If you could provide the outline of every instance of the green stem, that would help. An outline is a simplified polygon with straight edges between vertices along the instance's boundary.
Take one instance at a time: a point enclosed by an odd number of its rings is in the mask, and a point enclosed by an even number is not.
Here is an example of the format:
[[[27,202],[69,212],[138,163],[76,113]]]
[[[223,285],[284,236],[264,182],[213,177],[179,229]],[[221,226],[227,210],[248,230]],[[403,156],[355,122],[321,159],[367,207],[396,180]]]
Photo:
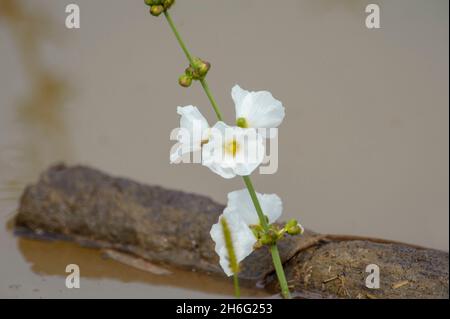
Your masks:
[[[291,299],[291,297],[288,285],[284,271],[279,252],[278,248],[276,244],[270,246],[270,250],[272,257],[273,263],[276,273],[279,282],[282,295],[285,299]]]
[[[219,121],[223,121],[223,117],[215,100],[210,90],[207,82],[206,79],[201,79],[200,81],[203,88],[211,103],[213,107],[217,117]]]
[[[278,249],[276,244],[270,246],[270,249],[274,266],[280,286],[283,297],[287,299],[291,298],[287,282]],[[269,231],[269,226],[258,199],[255,190],[251,181],[250,176],[244,176],[243,178],[248,190],[258,215],[261,225],[265,231]],[[164,14],[174,34],[191,65],[193,65],[193,59],[174,23],[168,11],[165,11]],[[219,121],[222,121],[223,118],[219,108],[210,90],[206,79],[201,79],[200,82],[213,107]],[[237,275],[234,275],[235,292],[239,293],[239,288]]]
[[[243,179],[248,190],[253,203],[257,212],[261,225],[266,232],[269,230],[269,226],[266,217],[263,212],[258,199],[252,182],[250,176],[243,176]]]
[[[187,48],[173,21],[168,11],[167,10],[163,12],[174,34],[186,56],[192,66],[193,64],[193,59]]]
[[[193,60],[193,58],[184,42],[173,21],[168,11],[165,11],[164,14],[174,34],[186,56],[191,66],[194,65]],[[204,78],[200,80],[201,84],[209,99],[213,107],[217,117],[219,121],[223,121],[223,117],[215,100],[209,88],[207,81]]]
[[[238,274],[236,273],[233,274],[233,279],[235,294],[236,298],[240,298],[240,290],[238,278]]]
[[[280,286],[283,297],[287,299],[291,298],[287,282],[283,268],[281,260],[278,249],[276,244],[270,246],[270,250],[272,257],[274,266]],[[250,176],[244,176],[243,178],[250,195],[258,215],[261,225],[266,233],[269,229],[268,221],[265,216],[261,207],[255,190],[252,182]]]

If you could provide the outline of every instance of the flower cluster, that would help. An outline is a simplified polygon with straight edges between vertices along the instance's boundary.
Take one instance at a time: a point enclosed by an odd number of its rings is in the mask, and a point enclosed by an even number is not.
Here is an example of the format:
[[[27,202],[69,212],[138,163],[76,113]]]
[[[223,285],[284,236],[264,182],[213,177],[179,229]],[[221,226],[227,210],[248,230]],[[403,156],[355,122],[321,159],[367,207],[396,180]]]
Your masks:
[[[175,0],[143,0],[146,5],[150,6],[150,13],[154,16],[158,16],[160,15],[171,7],[175,2]]]
[[[239,263],[252,253],[255,249],[265,245],[272,245],[286,233],[290,235],[295,235],[303,233],[303,227],[294,220],[289,221],[282,229],[278,229],[278,225],[272,224],[282,215],[283,206],[280,197],[275,194],[257,194],[261,207],[270,226],[269,232],[265,233],[261,228],[260,222],[256,211],[247,189],[242,189],[228,194],[228,203],[217,223],[213,225],[210,234],[215,243],[215,250],[220,258],[220,264],[225,273],[229,276],[234,275],[230,263],[230,258],[223,233],[223,226],[221,222],[222,218],[226,218],[231,233],[234,240],[235,258],[237,263]]]
[[[270,246],[273,263],[283,297],[290,298],[290,293],[276,241],[286,234],[295,235],[303,232],[303,228],[294,220],[289,221],[283,228],[273,223],[282,214],[282,201],[276,194],[266,195],[256,193],[249,175],[262,163],[265,156],[265,138],[279,126],[285,117],[285,112],[282,104],[267,91],[251,92],[242,89],[236,85],[232,90],[232,97],[235,103],[236,115],[235,125],[230,126],[223,122],[221,112],[207,83],[206,76],[211,67],[210,63],[191,55],[172,19],[168,9],[174,4],[174,0],[143,0],[150,8],[150,13],[155,16],[164,15],[190,65],[179,78],[179,84],[184,87],[190,87],[193,81],[199,81],[215,112],[218,121],[212,128],[196,106],[178,107],[177,111],[180,116],[180,128],[177,139],[179,143],[172,148],[170,156],[171,163],[178,162],[194,152],[194,162],[198,162],[197,154],[201,153],[201,163],[215,173],[228,179],[238,175],[243,177],[247,190],[232,192],[228,195],[228,204],[217,224],[212,226],[211,235],[216,244],[215,249],[220,258],[220,264],[227,275],[233,275],[236,297],[240,296],[238,275],[240,262],[256,248],[266,245]]]
[[[230,126],[219,120],[212,128],[206,119],[195,106],[178,107],[177,111],[180,116],[180,129],[184,134],[179,134],[177,146],[171,154],[170,158],[171,162],[177,162],[187,153],[202,151],[202,164],[218,175],[228,179],[237,176],[248,176],[262,163],[265,153],[264,139],[266,129],[279,127],[285,116],[285,111],[282,103],[274,98],[271,93],[266,91],[252,92],[246,91],[237,85],[232,88],[231,96],[235,104],[236,118],[236,126]],[[303,228],[294,220],[290,221],[282,228],[273,224],[282,214],[282,200],[275,194],[256,194],[268,225],[267,230],[263,227],[251,197],[247,189],[242,189],[228,194],[228,203],[217,224],[213,225],[210,234],[215,243],[215,249],[220,258],[220,264],[226,274],[231,276],[233,272],[225,239],[222,219],[226,219],[227,229],[232,237],[235,251],[233,258],[239,263],[255,249],[264,245],[272,245],[285,234],[293,235],[303,233]]]
[[[271,93],[266,91],[250,92],[242,89],[237,84],[232,90],[232,97],[235,103],[236,115],[236,126],[230,126],[220,120],[211,128],[206,119],[195,106],[178,107],[178,112],[181,116],[180,123],[180,133],[178,139],[179,143],[170,156],[171,162],[177,162],[188,153],[202,150],[202,164],[224,178],[228,179],[237,176],[249,176],[262,162],[265,155],[265,146],[264,142],[265,130],[269,128],[274,128],[280,125],[285,115],[285,111],[282,103],[274,98]]]
[[[199,58],[193,58],[192,62],[186,70],[184,74],[180,76],[179,80],[179,84],[184,87],[190,87],[191,85],[193,80],[200,80],[204,79],[211,67],[211,64]]]

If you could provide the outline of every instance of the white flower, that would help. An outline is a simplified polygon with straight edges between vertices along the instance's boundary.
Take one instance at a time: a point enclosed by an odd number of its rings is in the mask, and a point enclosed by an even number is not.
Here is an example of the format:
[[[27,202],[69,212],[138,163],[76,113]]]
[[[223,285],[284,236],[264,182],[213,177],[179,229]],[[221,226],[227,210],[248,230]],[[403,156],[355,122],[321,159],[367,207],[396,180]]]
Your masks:
[[[177,162],[181,159],[184,154],[201,150],[203,143],[207,142],[209,131],[209,125],[206,119],[200,112],[197,107],[190,105],[191,106],[179,107],[177,109],[177,113],[181,115],[180,122],[180,129],[178,137],[179,145],[170,155],[170,160],[172,163]]]
[[[266,91],[251,92],[244,90],[236,84],[232,89],[232,93],[231,94],[235,104],[236,116],[236,120],[243,119],[245,120],[246,127],[259,128],[275,128],[279,126],[285,117],[285,110],[281,102],[275,99],[270,92]]]
[[[202,164],[208,167],[217,174],[227,179],[235,177],[236,175],[245,176],[249,175],[260,165],[264,158],[265,153],[265,149],[262,137],[258,134],[256,129],[246,129],[238,127],[231,127],[222,122],[217,122],[215,126],[210,130],[209,142],[203,145],[202,156]]]
[[[219,222],[213,225],[211,229],[210,234],[215,243],[215,250],[220,258],[220,264],[227,276],[234,275],[230,267],[229,256],[226,246],[223,229],[221,222],[221,219],[225,217],[230,232],[237,263],[239,263],[252,253],[255,244],[257,240],[251,230],[239,215],[235,214],[226,215],[222,214],[219,218]]]
[[[220,258],[220,264],[224,271],[229,276],[233,275],[229,263],[228,252],[226,248],[223,231],[221,223],[221,218],[225,218],[229,227],[238,264],[253,252],[257,240],[250,226],[260,224],[259,219],[248,191],[246,188],[241,190],[235,191],[229,193],[227,206],[224,210],[223,214],[219,217],[219,222],[213,225],[210,233],[212,238],[215,242],[215,250]],[[261,194],[257,193],[263,212],[268,217],[269,223],[273,223],[281,216],[282,210],[282,200],[275,194]]]
[[[248,226],[260,224],[259,218],[249,193],[247,189],[241,189],[243,190],[234,191],[229,193],[227,206],[224,211],[224,215],[239,215],[245,222]],[[281,199],[277,194],[264,194],[256,193],[263,212],[267,217],[270,224],[274,223],[282,214],[283,207]]]

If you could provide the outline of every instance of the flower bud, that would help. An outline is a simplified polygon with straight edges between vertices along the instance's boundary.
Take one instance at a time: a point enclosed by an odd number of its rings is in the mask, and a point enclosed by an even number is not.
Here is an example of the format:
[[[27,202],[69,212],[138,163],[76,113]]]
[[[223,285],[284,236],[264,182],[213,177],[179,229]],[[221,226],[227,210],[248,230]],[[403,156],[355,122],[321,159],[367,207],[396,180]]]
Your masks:
[[[164,7],[161,5],[152,5],[150,9],[150,13],[154,16],[158,16],[164,11]]]
[[[274,225],[271,225],[270,229],[266,232],[262,233],[259,239],[260,245],[272,245],[276,244],[277,240],[281,237],[279,232]]]
[[[192,83],[192,77],[186,74],[183,74],[185,75],[180,76],[179,80],[179,84],[184,87],[190,87]]]
[[[144,3],[149,6],[158,5],[162,4],[161,3],[161,0],[144,0]]]
[[[192,76],[194,80],[200,80],[204,78],[208,72],[211,66],[210,63],[204,61],[197,57],[194,57],[190,67],[192,70]]]
[[[291,220],[290,220],[286,223],[285,228],[286,233],[293,236],[294,235],[302,234],[304,230],[302,226],[294,219],[293,219]]]
[[[191,67],[186,68],[185,70],[185,74],[189,76],[193,77],[195,70],[194,71],[193,67],[189,66]]]
[[[266,234],[263,234],[260,239],[259,242],[260,240],[261,245],[270,245],[274,242],[273,241],[270,235]]]
[[[174,4],[175,0],[166,0],[162,1],[162,4],[165,10],[169,9],[173,4]]]
[[[241,117],[237,119],[236,124],[239,127],[244,128],[248,128],[248,124],[246,119],[242,117]]]
[[[201,65],[203,62],[200,58],[196,57],[195,56],[192,60],[192,64],[191,65],[194,69],[198,69]]]
[[[199,71],[200,76],[204,77],[208,72],[209,71],[211,66],[209,62],[204,62],[202,61],[198,68],[198,73]]]

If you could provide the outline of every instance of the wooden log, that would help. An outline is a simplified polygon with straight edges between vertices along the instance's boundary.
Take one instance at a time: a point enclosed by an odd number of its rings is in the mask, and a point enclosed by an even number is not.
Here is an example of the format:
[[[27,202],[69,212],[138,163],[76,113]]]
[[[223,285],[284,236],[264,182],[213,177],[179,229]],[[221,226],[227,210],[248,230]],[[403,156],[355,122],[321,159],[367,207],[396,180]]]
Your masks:
[[[18,214],[14,220],[17,234],[32,234],[40,237],[44,235],[77,242],[82,245],[114,250],[132,255],[154,263],[167,264],[219,276],[225,276],[218,264],[218,258],[214,251],[214,244],[209,235],[211,225],[216,222],[224,207],[206,197],[167,189],[157,186],[147,186],[127,179],[112,177],[91,168],[79,166],[68,167],[62,164],[52,167],[44,172],[37,183],[26,188],[21,198]],[[306,230],[305,235],[284,238],[279,244],[282,259],[293,295],[302,298],[449,298],[448,281],[449,261],[447,252],[379,239],[348,236],[325,235]],[[277,282],[268,251],[263,248],[256,251],[243,262],[240,277],[244,284],[262,287],[271,292],[278,292]],[[380,270],[380,289],[370,289],[366,287],[366,266],[376,264]]]

